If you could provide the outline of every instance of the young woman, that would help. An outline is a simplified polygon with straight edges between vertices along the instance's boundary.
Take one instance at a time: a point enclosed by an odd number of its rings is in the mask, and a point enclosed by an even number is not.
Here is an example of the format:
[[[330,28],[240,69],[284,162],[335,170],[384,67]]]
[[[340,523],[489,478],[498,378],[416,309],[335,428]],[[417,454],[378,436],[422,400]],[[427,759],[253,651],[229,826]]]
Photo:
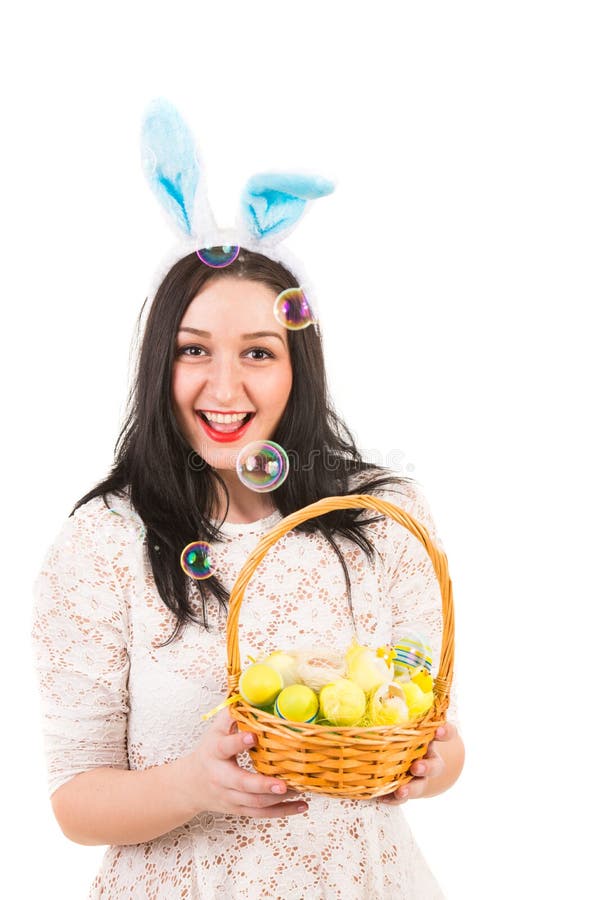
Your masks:
[[[275,296],[298,283],[286,268],[263,255],[242,249],[237,260],[222,270],[203,266],[194,252],[177,262],[162,281],[147,318],[129,409],[110,475],[79,501],[50,550],[36,584],[34,639],[42,698],[52,806],[65,836],[80,844],[110,844],[89,896],[132,897],[434,898],[443,896],[410,832],[400,807],[407,799],[433,796],[453,786],[463,766],[463,745],[456,728],[453,692],[447,722],[422,762],[414,764],[410,785],[387,797],[361,802],[293,792],[282,779],[257,775],[245,754],[253,736],[238,732],[226,709],[207,722],[201,717],[226,695],[225,627],[228,595],[239,571],[258,539],[284,516],[322,497],[361,492],[381,495],[407,510],[438,540],[426,501],[415,483],[363,462],[349,431],[329,403],[319,329],[288,330],[273,317]],[[241,656],[304,646],[346,649],[354,635],[371,647],[391,642],[410,624],[430,636],[436,670],[441,638],[441,602],[437,583],[424,548],[399,524],[360,509],[322,515],[289,532],[272,548],[246,590],[239,629]],[[290,475],[270,493],[253,492],[239,480],[234,463],[241,448],[255,440],[274,440],[290,454]],[[199,538],[213,545],[214,576],[193,582],[179,566],[183,547]]]

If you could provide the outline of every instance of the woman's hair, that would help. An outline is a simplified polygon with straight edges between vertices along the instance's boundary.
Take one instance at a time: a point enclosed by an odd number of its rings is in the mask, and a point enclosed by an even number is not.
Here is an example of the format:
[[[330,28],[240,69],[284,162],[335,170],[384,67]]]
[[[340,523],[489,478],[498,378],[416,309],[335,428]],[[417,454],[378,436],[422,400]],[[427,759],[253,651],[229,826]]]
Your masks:
[[[262,255],[242,249],[237,260],[224,269],[215,269],[202,264],[194,252],[176,262],[160,284],[147,318],[123,425],[116,445],[114,463],[109,475],[77,502],[71,513],[94,497],[101,496],[108,507],[107,494],[127,495],[146,526],[146,547],[159,595],[178,620],[168,643],[177,638],[187,621],[208,627],[206,605],[214,597],[225,609],[229,595],[217,576],[193,582],[200,597],[201,616],[196,615],[188,591],[190,580],[179,564],[183,548],[193,540],[220,541],[219,526],[210,522],[211,511],[217,509],[218,483],[228,497],[224,479],[192,450],[181,432],[173,412],[171,384],[178,329],[188,305],[210,280],[234,276],[260,282],[279,292],[299,285],[292,274],[282,265]],[[290,397],[272,440],[284,446],[290,458],[289,476],[271,496],[283,517],[326,496],[370,492],[382,485],[412,480],[393,476],[387,469],[364,462],[349,430],[333,409],[328,393],[321,339],[316,326],[287,331],[293,378]],[[352,612],[350,579],[344,558],[334,538],[338,534],[356,543],[372,561],[375,548],[362,529],[375,518],[359,520],[361,508],[331,512],[297,526],[296,530],[308,533],[319,531],[328,540],[343,566],[349,604]],[[352,477],[365,471],[364,480]]]

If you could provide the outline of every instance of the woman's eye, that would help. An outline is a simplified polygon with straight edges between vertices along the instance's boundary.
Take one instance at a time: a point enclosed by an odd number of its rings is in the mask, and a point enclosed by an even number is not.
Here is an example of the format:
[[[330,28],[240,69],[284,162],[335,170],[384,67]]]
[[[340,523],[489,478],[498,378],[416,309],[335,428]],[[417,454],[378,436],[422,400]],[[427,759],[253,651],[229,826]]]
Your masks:
[[[188,345],[177,349],[177,357],[199,358],[207,355],[207,352],[203,347],[196,345]],[[260,361],[271,358],[274,358],[274,354],[264,348],[253,348],[246,351],[246,355],[251,357],[254,361]]]
[[[253,359],[257,360],[261,360],[269,358],[273,358],[273,354],[269,351],[263,348],[254,348],[248,351],[249,354],[261,354],[259,355],[254,355]]]
[[[179,356],[197,357],[206,352],[203,348],[198,346],[187,346],[179,348],[178,347],[177,354]]]

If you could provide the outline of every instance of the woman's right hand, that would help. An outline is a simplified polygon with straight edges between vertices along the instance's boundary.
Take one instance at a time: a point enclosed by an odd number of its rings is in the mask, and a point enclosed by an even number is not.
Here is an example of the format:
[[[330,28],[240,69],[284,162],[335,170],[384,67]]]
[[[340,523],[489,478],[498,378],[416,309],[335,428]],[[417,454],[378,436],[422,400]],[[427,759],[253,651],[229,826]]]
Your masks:
[[[179,787],[193,803],[196,815],[201,812],[214,812],[253,817],[281,817],[305,812],[308,808],[307,802],[297,800],[298,792],[288,788],[283,780],[247,771],[238,765],[236,756],[248,750],[257,741],[253,734],[239,730],[226,708],[217,715],[192,753],[177,760]]]

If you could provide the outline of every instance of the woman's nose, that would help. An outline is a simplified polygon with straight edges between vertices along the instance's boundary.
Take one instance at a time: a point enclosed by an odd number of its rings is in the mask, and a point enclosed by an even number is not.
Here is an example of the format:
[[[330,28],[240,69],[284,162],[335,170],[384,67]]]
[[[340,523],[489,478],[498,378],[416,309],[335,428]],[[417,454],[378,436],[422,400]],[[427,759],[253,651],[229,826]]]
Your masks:
[[[226,407],[239,395],[240,389],[240,374],[235,363],[229,360],[223,360],[215,363],[213,368],[211,381],[212,391],[218,404]]]

